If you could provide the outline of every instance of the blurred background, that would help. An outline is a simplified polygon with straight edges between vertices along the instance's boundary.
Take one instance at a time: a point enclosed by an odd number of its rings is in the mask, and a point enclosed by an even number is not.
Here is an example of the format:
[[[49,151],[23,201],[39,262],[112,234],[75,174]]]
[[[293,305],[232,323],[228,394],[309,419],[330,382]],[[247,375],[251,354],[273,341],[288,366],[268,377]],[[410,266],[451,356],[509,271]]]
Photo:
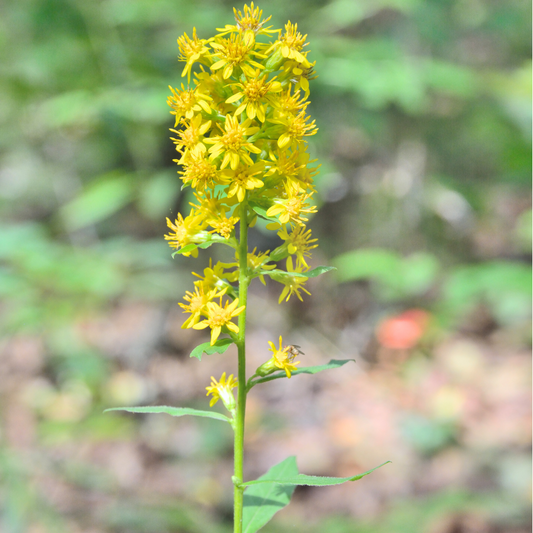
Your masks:
[[[246,478],[256,477],[289,455],[297,455],[300,472],[347,477],[389,460],[393,462],[358,482],[330,488],[297,487],[292,504],[277,515],[264,532],[349,533],[526,533],[531,530],[531,150],[531,5],[526,0],[271,0],[260,5],[278,29],[290,18],[308,38],[319,78],[312,82],[310,112],[320,128],[309,149],[322,165],[317,181],[319,210],[309,224],[320,243],[310,266],[335,265],[338,271],[308,281],[313,296],[278,306],[279,284],[253,286],[249,307],[249,371],[268,359],[268,340],[283,339],[302,347],[302,366],[322,364],[331,359],[356,359],[339,370],[275,381],[254,389],[249,397]],[[236,371],[235,352],[189,359],[192,348],[208,339],[206,332],[179,329],[185,317],[177,304],[216,248],[201,252],[199,259],[175,257],[163,239],[166,218],[188,208],[189,196],[181,193],[168,129],[174,125],[166,103],[169,85],[181,85],[176,38],[195,27],[203,39],[233,19],[233,2],[210,0],[7,0],[0,5],[0,206],[2,225],[0,236],[0,529],[1,533],[225,533],[231,531],[232,434],[214,420],[102,413],[111,406],[162,404],[206,408],[205,388],[211,375]],[[258,228],[251,236],[252,245],[270,249],[277,244]]]

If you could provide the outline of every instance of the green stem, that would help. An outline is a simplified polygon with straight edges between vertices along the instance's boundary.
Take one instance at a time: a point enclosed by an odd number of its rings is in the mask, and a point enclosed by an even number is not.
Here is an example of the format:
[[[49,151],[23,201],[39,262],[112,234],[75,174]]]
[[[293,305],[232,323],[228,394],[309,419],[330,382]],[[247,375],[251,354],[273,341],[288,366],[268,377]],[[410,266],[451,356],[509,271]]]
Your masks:
[[[246,308],[238,317],[239,334],[237,339],[238,357],[238,384],[237,407],[234,432],[234,533],[242,533],[243,499],[244,487],[240,486],[243,481],[244,428],[246,400],[246,372],[245,365],[246,361],[245,352]],[[240,205],[240,232],[239,255],[239,306],[247,306],[247,296],[248,288],[251,279],[247,262],[248,247],[247,242],[247,234],[248,230],[247,221],[247,197]]]

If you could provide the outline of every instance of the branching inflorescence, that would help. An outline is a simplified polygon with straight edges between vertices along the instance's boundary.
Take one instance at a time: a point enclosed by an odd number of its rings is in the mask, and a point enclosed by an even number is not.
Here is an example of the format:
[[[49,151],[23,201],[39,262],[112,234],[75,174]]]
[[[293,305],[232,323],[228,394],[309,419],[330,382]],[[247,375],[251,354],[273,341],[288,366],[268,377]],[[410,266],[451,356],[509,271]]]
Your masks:
[[[308,154],[306,137],[316,134],[317,127],[307,114],[311,81],[314,77],[314,63],[309,62],[306,38],[290,20],[281,31],[266,25],[270,18],[262,19],[262,11],[252,3],[241,11],[234,10],[235,24],[225,26],[212,38],[201,40],[194,29],[190,38],[186,33],[178,39],[181,61],[186,62],[181,76],[187,77],[187,87],[172,88],[168,103],[175,118],[172,138],[178,155],[175,160],[183,186],[193,188],[195,199],[187,216],[178,214],[174,221],[166,219],[170,231],[165,238],[178,255],[198,257],[198,250],[222,243],[234,250],[235,262],[212,264],[196,277],[192,291],[187,291],[181,306],[188,315],[182,328],[210,329],[210,341],[197,347],[190,355],[201,358],[202,353],[223,353],[232,343],[238,347],[238,374],[212,379],[207,391],[211,406],[221,400],[230,415],[184,408],[161,407],[127,408],[128,411],[204,416],[229,422],[234,431],[234,531],[252,533],[259,529],[282,507],[288,503],[295,485],[329,485],[360,479],[371,471],[349,478],[323,478],[299,474],[293,457],[282,462],[256,481],[243,482],[244,418],[247,394],[255,385],[301,373],[311,374],[341,366],[351,360],[333,361],[321,366],[299,368],[300,347],[288,344],[269,342],[271,355],[247,381],[245,341],[247,295],[249,285],[255,277],[264,283],[267,276],[282,285],[279,302],[287,301],[294,295],[301,301],[307,280],[332,269],[328,267],[309,268],[308,261],[317,244],[306,224],[316,208],[311,201],[315,192],[313,178],[319,168]],[[256,223],[258,217],[267,220],[266,228],[277,233],[281,243],[272,251],[248,250],[248,229]],[[272,483],[286,486],[282,491],[269,491]]]

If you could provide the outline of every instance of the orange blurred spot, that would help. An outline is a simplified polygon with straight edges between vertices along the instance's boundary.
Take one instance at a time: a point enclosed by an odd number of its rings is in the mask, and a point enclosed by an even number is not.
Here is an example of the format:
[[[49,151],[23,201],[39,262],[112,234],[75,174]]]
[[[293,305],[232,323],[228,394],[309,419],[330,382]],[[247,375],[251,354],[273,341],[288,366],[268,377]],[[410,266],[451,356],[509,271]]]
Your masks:
[[[378,327],[376,333],[377,340],[382,346],[392,349],[409,349],[414,347],[425,332],[429,318],[429,313],[421,309],[410,309],[399,315],[385,319]]]

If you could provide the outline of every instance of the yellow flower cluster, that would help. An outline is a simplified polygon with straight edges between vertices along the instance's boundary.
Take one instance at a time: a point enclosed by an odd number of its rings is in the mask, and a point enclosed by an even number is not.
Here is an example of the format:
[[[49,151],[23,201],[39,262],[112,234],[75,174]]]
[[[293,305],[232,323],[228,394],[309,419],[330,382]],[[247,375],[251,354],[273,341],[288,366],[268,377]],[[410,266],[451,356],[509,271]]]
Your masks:
[[[187,216],[179,214],[174,221],[167,219],[170,232],[165,236],[170,246],[183,255],[196,257],[200,249],[219,241],[235,249],[237,263],[211,265],[195,283],[194,292],[187,292],[182,307],[190,316],[182,327],[196,329],[211,328],[211,344],[215,344],[221,332],[231,335],[238,333],[238,327],[232,320],[243,311],[232,283],[238,279],[239,268],[235,228],[245,211],[247,225],[252,227],[258,216],[269,221],[268,229],[276,231],[283,243],[271,252],[248,253],[248,264],[252,278],[268,275],[284,285],[279,301],[308,292],[304,287],[310,251],[317,246],[305,224],[316,209],[312,202],[314,192],[313,177],[318,170],[307,152],[306,138],[318,132],[315,124],[306,113],[309,102],[309,80],[314,78],[313,64],[308,59],[306,38],[290,20],[283,30],[273,30],[262,17],[262,11],[252,3],[241,11],[234,10],[235,24],[225,26],[212,38],[201,40],[194,29],[190,38],[186,33],[178,39],[181,60],[186,64],[181,75],[187,78],[187,86],[172,88],[168,103],[175,118],[172,138],[178,155],[175,160],[183,186],[193,188],[195,199]],[[280,275],[278,262],[286,260],[284,275]]]
[[[269,341],[270,350],[273,354],[270,360],[259,367],[256,371],[256,375],[262,376],[266,376],[277,370],[284,370],[288,379],[291,377],[291,373],[298,369],[296,366],[299,362],[294,360],[301,352],[298,346],[290,345],[283,347],[282,335],[279,338],[279,348],[277,348],[273,342]]]

